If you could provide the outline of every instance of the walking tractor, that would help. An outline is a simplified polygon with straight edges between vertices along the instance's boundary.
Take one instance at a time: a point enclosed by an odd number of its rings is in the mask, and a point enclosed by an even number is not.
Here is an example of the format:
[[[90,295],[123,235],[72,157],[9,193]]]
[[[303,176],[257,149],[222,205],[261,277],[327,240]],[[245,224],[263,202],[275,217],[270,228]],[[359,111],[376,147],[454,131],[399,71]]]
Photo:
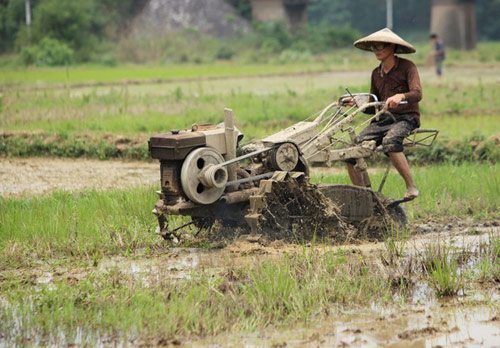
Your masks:
[[[357,130],[385,113],[394,118],[389,112],[383,109],[384,102],[377,101],[376,96],[368,93],[348,94],[354,98],[355,106],[343,106],[342,97],[307,119],[260,140],[256,140],[241,147],[239,143],[243,136],[235,126],[232,109],[224,109],[225,119],[223,124],[194,124],[191,128],[153,136],[149,141],[149,149],[152,157],[160,160],[161,188],[153,213],[158,217],[157,233],[166,239],[180,240],[183,227],[192,224],[200,229],[229,228],[253,235],[265,235],[271,239],[292,237],[306,238],[311,235],[341,237],[346,234],[353,235],[361,233],[378,240],[381,236],[381,230],[394,223],[402,227],[406,225],[406,216],[401,206],[402,200],[389,199],[381,193],[390,168],[389,164],[379,187],[375,190],[372,186],[367,170],[366,160],[382,150],[371,140],[360,144],[355,141]],[[348,160],[353,158],[356,162],[355,168],[361,172],[365,187],[350,185],[314,183],[309,182],[311,166],[330,166],[335,162]],[[429,129],[417,129],[404,140],[404,148],[409,149],[418,146],[432,146],[439,130]],[[191,221],[174,229],[169,227],[169,217],[173,215],[189,216]],[[362,122],[355,121],[367,108],[375,108],[375,115]]]

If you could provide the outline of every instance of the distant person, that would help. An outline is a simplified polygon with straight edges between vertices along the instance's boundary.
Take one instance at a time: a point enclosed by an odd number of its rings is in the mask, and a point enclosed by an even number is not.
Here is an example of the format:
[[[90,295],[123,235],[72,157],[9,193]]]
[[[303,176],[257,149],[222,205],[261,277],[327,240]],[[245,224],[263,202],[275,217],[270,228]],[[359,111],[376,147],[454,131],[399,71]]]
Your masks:
[[[379,101],[385,101],[385,108],[393,114],[394,118],[384,114],[377,120],[373,120],[357,137],[356,142],[360,144],[364,141],[375,140],[378,145],[383,145],[383,149],[404,180],[407,189],[403,199],[408,200],[415,198],[420,194],[412,179],[409,165],[404,152],[403,141],[412,131],[420,126],[419,102],[422,98],[422,90],[418,72],[414,63],[409,60],[397,57],[394,53],[412,53],[416,51],[414,47],[387,28],[385,28],[355,42],[354,46],[360,49],[373,52],[377,60],[381,61],[380,65],[372,71],[371,80],[371,93],[377,96]],[[348,171],[351,181],[358,186],[363,186],[363,179],[361,174],[355,167],[356,161],[352,159],[346,161]],[[342,100],[344,105],[354,105],[353,97],[347,97]],[[407,104],[399,104],[405,100]]]
[[[444,43],[439,38],[437,34],[431,34],[430,36],[431,42],[432,42],[434,46],[434,50],[432,54],[434,57],[436,65],[436,73],[439,78],[443,77],[442,76],[443,62],[445,59],[445,50]]]

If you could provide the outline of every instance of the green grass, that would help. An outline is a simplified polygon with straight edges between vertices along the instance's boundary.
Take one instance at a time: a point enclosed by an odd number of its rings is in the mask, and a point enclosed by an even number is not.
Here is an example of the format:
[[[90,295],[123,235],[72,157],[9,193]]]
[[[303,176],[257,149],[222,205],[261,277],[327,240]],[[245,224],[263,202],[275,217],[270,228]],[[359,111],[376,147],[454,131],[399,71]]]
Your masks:
[[[477,278],[481,281],[491,281],[496,282],[500,281],[500,237],[492,233],[489,237],[489,243],[481,248],[477,262]]]
[[[266,79],[244,78],[240,80],[232,80],[230,88],[223,83],[214,85],[208,82],[194,82],[182,85],[135,87],[105,87],[80,90],[49,90],[33,92],[7,91],[1,96],[0,127],[5,134],[11,133],[8,140],[0,141],[0,153],[11,156],[30,156],[45,155],[75,157],[85,156],[104,159],[118,157],[139,159],[147,157],[146,142],[149,136],[175,129],[189,128],[193,123],[218,123],[223,121],[223,107],[231,107],[234,111],[237,125],[245,135],[244,143],[256,138],[262,138],[311,115],[318,111],[336,96],[345,93],[346,81],[334,81],[325,85],[325,79],[317,75],[288,80],[284,78]],[[500,123],[496,120],[500,102],[496,82],[484,82],[476,77],[466,82],[424,82],[424,99],[421,104],[423,128],[436,128],[440,130],[438,141],[442,144],[427,151],[423,148],[422,163],[427,157],[432,161],[469,161],[473,159],[496,161],[499,154],[494,142],[485,147],[487,153],[493,152],[492,156],[474,157],[470,146],[459,146],[458,151],[442,141],[453,139],[462,143],[480,141],[500,133]],[[141,145],[129,154],[120,152],[112,141],[124,136],[133,143]],[[351,92],[367,91],[367,83],[360,84],[364,79],[357,76]],[[33,138],[32,133],[44,133]],[[357,123],[367,118],[362,115]],[[116,136],[109,137],[109,132]]]
[[[84,82],[99,77],[101,82],[114,81],[121,79],[144,79],[145,85],[126,84],[119,86],[69,87],[26,91],[6,87],[0,96],[0,128],[4,133],[13,132],[9,141],[0,140],[0,154],[11,156],[34,156],[43,155],[73,157],[85,156],[104,159],[118,157],[139,159],[147,157],[146,142],[149,136],[175,129],[189,128],[193,123],[218,123],[223,121],[223,109],[228,106],[234,110],[237,125],[245,135],[244,142],[264,137],[305,118],[320,110],[331,101],[346,92],[344,87],[349,87],[352,92],[366,92],[369,88],[369,72],[375,62],[370,54],[358,53],[357,58],[366,60],[368,65],[360,71],[338,73],[331,79],[322,74],[264,77],[249,77],[259,73],[305,72],[319,69],[317,64],[273,65],[256,66],[232,63],[207,65],[178,65],[167,67],[122,66],[114,68],[94,67],[75,67],[68,70],[68,75],[76,82]],[[422,81],[425,98],[421,101],[422,127],[440,129],[439,145],[428,151],[423,148],[419,161],[455,161],[487,160],[495,163],[500,155],[494,140],[482,147],[479,152],[464,143],[480,141],[500,133],[500,124],[497,120],[497,112],[500,108],[500,93],[496,81],[492,76],[500,68],[479,62],[474,66],[456,70],[440,82],[423,67]],[[22,81],[26,78],[26,86],[35,86],[44,74],[58,82],[67,73],[65,69],[47,68],[24,71],[6,71],[0,78]],[[152,84],[150,79],[175,77],[226,76],[230,79],[214,80],[196,79],[192,81]],[[140,145],[129,153],[121,151],[108,138],[108,133],[125,137]],[[38,139],[27,141],[31,133],[45,133]],[[461,144],[458,151],[448,144],[450,139]],[[363,115],[356,124],[367,118]],[[9,74],[20,74],[11,79]],[[422,57],[415,55],[417,63]],[[340,69],[341,64],[331,63]],[[427,48],[422,47],[423,56]],[[338,55],[353,53],[345,52]]]
[[[52,84],[57,83],[72,83],[93,82],[97,83],[122,82],[133,80],[162,80],[192,78],[201,78],[217,76],[235,76],[288,73],[329,70],[327,65],[317,64],[259,65],[246,65],[230,63],[217,63],[206,65],[190,65],[190,64],[163,66],[128,65],[115,67],[97,66],[72,66],[65,68],[49,68],[21,67],[14,69],[5,69],[0,76],[0,85],[32,85],[38,83]]]
[[[0,333],[5,341],[20,345],[28,340],[40,342],[44,345],[62,345],[84,339],[90,346],[108,338],[117,344],[139,339],[150,345],[157,340],[184,340],[230,332],[234,334],[256,331],[263,328],[288,326],[326,317],[357,308],[389,307],[398,310],[407,306],[408,296],[417,280],[422,279],[422,274],[411,267],[402,267],[396,271],[392,266],[378,263],[357,253],[340,249],[333,251],[304,248],[303,252],[244,266],[227,268],[223,271],[215,274],[201,270],[194,271],[186,278],[174,280],[169,276],[173,273],[165,268],[154,274],[131,274],[123,272],[117,267],[105,272],[89,270],[78,277],[57,276],[48,284],[33,284],[33,275],[21,272],[4,272],[0,282]],[[473,288],[473,266],[467,263],[458,265],[458,260],[467,256],[467,251],[454,253],[450,246],[427,247],[423,259],[413,256],[409,263],[425,270],[423,277],[436,289],[436,296],[453,296],[466,287]],[[483,244],[483,249],[495,247]],[[395,262],[406,262],[401,257]]]
[[[160,238],[153,233],[157,223],[151,211],[157,199],[153,187],[142,187],[125,191],[116,190],[107,192],[87,191],[79,193],[56,192],[46,196],[18,199],[0,197],[0,238],[1,252],[0,265],[9,264],[13,266],[27,264],[38,258],[49,258],[63,255],[87,258],[92,258],[95,253],[101,254],[132,253],[141,248],[153,248],[160,243]]]
[[[56,192],[48,195],[31,198],[0,198],[0,265],[14,266],[32,262],[32,258],[73,255],[91,259],[95,253],[106,254],[133,253],[140,249],[161,245],[161,239],[153,233],[157,223],[151,211],[157,199],[152,186],[128,190],[115,190],[108,192],[86,191],[79,193]],[[413,169],[413,175],[421,194],[415,201],[405,204],[405,209],[411,221],[425,217],[474,216],[480,218],[498,218],[500,190],[499,164],[489,165],[461,164],[463,165],[438,165]],[[402,197],[405,188],[402,180],[397,173],[390,173],[384,192],[386,196],[395,198]],[[317,176],[313,177],[313,181],[328,183],[350,183],[346,173],[341,175]],[[382,172],[372,176],[374,187],[381,181]]]
[[[161,80],[221,76],[233,76],[315,71],[324,70],[338,70],[369,69],[374,65],[373,54],[350,48],[348,49],[336,49],[330,52],[315,55],[311,57],[310,61],[302,63],[284,61],[277,56],[273,56],[261,61],[267,62],[259,64],[247,63],[248,59],[244,57],[226,62],[220,61],[209,64],[174,64],[162,65],[158,64],[144,65],[122,65],[115,67],[92,65],[87,65],[51,68],[27,67],[12,65],[3,65],[0,77],[0,86],[17,85],[29,86],[38,83],[46,84],[75,83],[87,83],[91,82],[100,83],[149,80]],[[484,42],[478,44],[477,49],[473,51],[460,51],[448,50],[445,66],[477,66],[481,64],[487,66],[497,66],[500,59],[498,42]],[[409,57],[418,65],[422,66],[428,62],[431,51],[431,44],[416,44],[417,53]]]
[[[424,276],[430,285],[435,289],[437,296],[441,297],[448,296],[454,296],[464,289],[466,278],[465,273],[459,263],[459,258],[460,254],[454,252],[452,245],[443,244],[445,245],[438,244],[437,246],[427,246],[426,251],[425,249],[423,264]]]

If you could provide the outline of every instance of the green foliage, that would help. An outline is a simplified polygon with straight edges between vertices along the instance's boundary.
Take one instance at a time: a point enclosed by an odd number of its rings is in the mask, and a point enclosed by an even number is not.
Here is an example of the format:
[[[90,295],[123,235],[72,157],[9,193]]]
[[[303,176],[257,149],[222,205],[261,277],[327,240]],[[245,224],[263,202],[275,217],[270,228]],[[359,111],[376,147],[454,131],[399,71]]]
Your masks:
[[[248,20],[252,20],[252,12],[250,0],[225,0],[234,7],[236,14]]]
[[[230,59],[236,56],[236,52],[244,52],[254,61],[267,61],[266,55],[276,55],[289,48],[298,51],[306,49],[313,53],[330,51],[334,48],[349,46],[359,36],[379,29],[385,26],[385,1],[357,0],[348,2],[337,0],[319,0],[310,2],[308,6],[308,26],[291,31],[282,23],[255,23],[253,31],[248,37],[239,38],[229,43],[206,38],[193,40],[187,38],[176,40],[155,37],[152,41],[142,37],[137,40],[123,37],[124,29],[134,15],[140,12],[147,2],[135,0],[89,0],[83,1],[61,0],[31,1],[33,23],[30,32],[25,26],[25,13],[24,0],[2,0],[0,4],[0,52],[18,51],[30,44],[39,42],[45,37],[51,37],[68,45],[75,53],[74,58],[75,62],[93,61],[111,65],[115,64],[113,59],[99,59],[100,54],[118,51],[117,58],[138,62],[165,60],[175,62],[209,62],[215,59]],[[396,31],[411,40],[427,40],[428,35],[431,1],[408,0],[394,5],[394,26]],[[497,40],[500,36],[500,25],[496,19],[500,12],[500,3],[489,0],[478,0],[475,5],[478,19],[478,35],[480,39]],[[235,13],[247,19],[251,20],[251,6],[249,0],[227,0],[235,9]],[[238,48],[233,50],[227,47],[233,46]]]
[[[338,27],[333,27],[328,25],[312,26],[314,25],[302,26],[294,30],[289,30],[283,22],[275,21],[274,22],[254,23],[254,32],[247,38],[243,40],[258,49],[265,55],[280,53],[286,50],[320,52],[324,52],[335,48],[350,47],[353,41],[359,37],[359,32],[346,26]]]
[[[478,271],[477,278],[482,281],[489,281],[500,282],[500,237],[493,234],[489,235],[489,243],[481,246],[480,254],[479,258],[477,262],[477,267]]]
[[[232,58],[236,55],[236,51],[229,45],[222,45],[222,46],[218,48],[216,55],[216,59],[226,60],[230,60]]]
[[[25,65],[48,66],[53,66],[68,65],[72,62],[73,51],[68,45],[57,40],[45,36],[38,45],[23,48],[21,52],[21,57],[22,61]]]
[[[41,2],[33,11],[33,21],[32,40],[39,41],[46,37],[50,37],[65,43],[75,51],[75,59],[78,61],[86,61],[90,60],[94,51],[103,37],[105,20],[96,1],[94,0],[81,1],[63,0],[49,0]]]
[[[25,24],[25,0],[5,0],[0,2],[0,53],[12,50],[14,46],[17,35],[19,31]],[[40,2],[37,0],[31,0],[32,7],[35,6]]]
[[[469,161],[473,162],[482,161],[495,163],[500,162],[500,142],[496,135],[488,138],[483,135],[474,135],[470,137],[459,139],[453,139],[443,138],[438,140],[430,147],[420,147],[410,153],[409,156],[410,161],[422,164],[430,163],[445,162],[457,163]]]
[[[221,49],[225,51],[221,54],[226,56],[229,50],[220,48],[227,45],[227,44],[202,34],[197,30],[193,28],[188,28],[183,30],[167,32],[158,37],[137,37],[133,35],[126,36],[121,39],[116,46],[116,54],[119,59],[139,63],[154,61],[164,64],[179,63],[193,63],[197,64],[206,63],[211,63],[217,56]]]
[[[495,0],[496,1],[486,0],[476,0],[476,15],[478,19],[477,23],[477,27],[478,33],[479,38],[487,40],[500,40],[500,23],[497,19],[499,18],[500,14],[500,2]]]

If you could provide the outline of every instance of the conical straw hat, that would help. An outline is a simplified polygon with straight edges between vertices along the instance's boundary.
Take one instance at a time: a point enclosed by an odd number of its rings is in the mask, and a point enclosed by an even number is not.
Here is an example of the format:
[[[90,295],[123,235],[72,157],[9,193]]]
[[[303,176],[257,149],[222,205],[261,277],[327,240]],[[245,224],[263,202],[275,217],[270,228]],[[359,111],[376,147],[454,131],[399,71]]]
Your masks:
[[[410,44],[397,35],[388,28],[383,28],[385,29],[380,30],[354,42],[354,46],[362,50],[371,51],[371,44],[375,42],[382,42],[387,43],[396,44],[395,53],[413,53],[417,50]]]

